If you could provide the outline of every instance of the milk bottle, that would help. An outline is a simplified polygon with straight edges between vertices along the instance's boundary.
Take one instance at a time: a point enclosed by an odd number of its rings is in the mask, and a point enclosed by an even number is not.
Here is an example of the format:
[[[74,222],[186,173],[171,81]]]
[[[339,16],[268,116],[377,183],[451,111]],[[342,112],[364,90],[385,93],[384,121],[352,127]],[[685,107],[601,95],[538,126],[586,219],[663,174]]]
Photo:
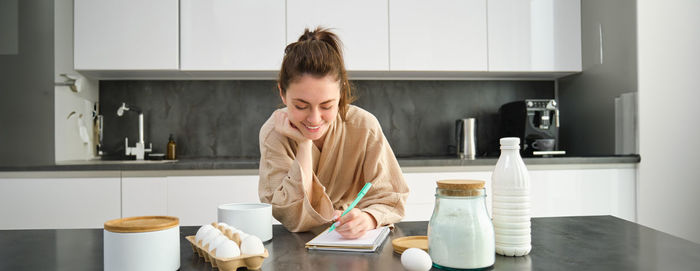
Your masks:
[[[495,236],[496,253],[506,256],[520,256],[527,255],[531,249],[530,197],[529,199],[530,182],[528,171],[520,155],[520,139],[516,137],[500,138],[501,154],[492,175],[492,214]]]

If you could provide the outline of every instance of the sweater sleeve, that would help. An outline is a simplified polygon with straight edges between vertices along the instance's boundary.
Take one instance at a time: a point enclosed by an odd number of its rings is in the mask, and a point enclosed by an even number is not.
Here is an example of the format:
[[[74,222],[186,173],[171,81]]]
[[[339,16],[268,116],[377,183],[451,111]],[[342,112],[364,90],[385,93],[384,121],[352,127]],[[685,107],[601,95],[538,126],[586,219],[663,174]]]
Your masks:
[[[289,230],[293,232],[307,231],[317,226],[330,222],[334,210],[331,201],[326,193],[325,188],[314,174],[312,184],[313,195],[317,198],[311,200],[305,192],[302,183],[302,173],[301,166],[295,158],[295,153],[288,142],[287,138],[269,129],[262,128],[260,134],[260,147],[261,157],[259,169],[259,184],[258,191],[261,202],[272,204],[273,216]]]
[[[377,123],[375,129],[370,130],[366,147],[365,160],[363,166],[363,176],[366,181],[372,182],[372,186],[361,202],[360,208],[374,217],[377,222],[378,227],[392,224],[398,222],[403,218],[405,210],[405,203],[409,193],[409,190],[393,152]]]

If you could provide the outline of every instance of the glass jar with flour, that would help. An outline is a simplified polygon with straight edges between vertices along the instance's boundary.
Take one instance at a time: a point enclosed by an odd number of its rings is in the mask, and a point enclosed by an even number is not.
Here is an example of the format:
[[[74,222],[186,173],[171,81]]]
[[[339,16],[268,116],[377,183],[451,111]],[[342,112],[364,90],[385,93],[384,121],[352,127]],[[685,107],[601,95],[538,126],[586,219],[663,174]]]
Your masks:
[[[487,212],[485,197],[484,181],[464,180],[439,180],[437,184],[435,205],[428,227],[428,233],[429,253],[435,267],[446,269],[480,269],[492,266],[495,261],[495,241],[493,224]]]

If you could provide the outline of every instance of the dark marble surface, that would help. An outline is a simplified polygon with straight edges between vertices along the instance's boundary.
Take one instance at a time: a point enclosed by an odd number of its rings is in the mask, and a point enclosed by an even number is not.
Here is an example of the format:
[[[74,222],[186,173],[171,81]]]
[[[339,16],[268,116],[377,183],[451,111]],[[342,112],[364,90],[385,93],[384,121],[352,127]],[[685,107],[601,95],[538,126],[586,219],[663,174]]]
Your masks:
[[[95,160],[87,161],[81,160],[60,162],[54,165],[36,166],[0,166],[0,172],[5,171],[91,171],[114,170],[200,170],[221,169],[244,170],[256,170],[259,166],[259,159],[211,158],[202,158],[198,159],[182,159],[174,161],[107,161]],[[492,166],[496,164],[498,158],[484,158],[473,160],[462,160],[450,156],[442,157],[428,157],[398,158],[400,167],[435,167],[439,171],[439,167],[470,166]],[[551,165],[574,164],[612,164],[639,163],[641,157],[637,155],[629,155],[625,156],[581,157],[524,158],[526,165]]]
[[[175,80],[114,81],[102,80],[100,84],[99,100],[101,113],[104,117],[104,152],[121,156],[124,152],[124,138],[128,136],[131,143],[135,142],[138,134],[138,114],[127,113],[120,118],[115,114],[122,101],[139,107],[144,111],[145,129],[145,141],[153,143],[154,153],[164,153],[169,134],[174,134],[177,144],[177,152],[180,158],[193,158],[197,157],[220,158],[229,157],[244,158],[259,157],[258,140],[259,129],[273,111],[282,104],[274,81],[256,80]],[[502,104],[523,99],[554,98],[554,81],[431,81],[370,80],[366,81],[351,81],[358,99],[354,104],[376,115],[395,154],[400,157],[415,156],[444,156],[456,152],[454,148],[455,119],[475,117],[477,121],[477,149],[480,154],[498,152],[498,109]],[[568,124],[562,119],[562,125]]]
[[[624,220],[610,216],[532,218],[532,250],[529,255],[521,257],[511,257],[497,256],[493,270],[696,270],[700,264],[700,245]],[[101,270],[103,266],[103,250],[102,229],[62,229],[58,230],[0,230],[0,270]],[[403,270],[400,261],[400,256],[392,251],[391,239],[412,235],[426,235],[427,222],[403,222],[398,224],[388,239],[375,253],[358,253],[307,251],[303,245],[315,235],[311,233],[290,233],[278,224],[273,227],[273,239],[264,244],[270,255],[265,260],[261,270]],[[214,270],[193,252],[189,243],[184,237],[195,233],[198,227],[181,227],[181,270]]]

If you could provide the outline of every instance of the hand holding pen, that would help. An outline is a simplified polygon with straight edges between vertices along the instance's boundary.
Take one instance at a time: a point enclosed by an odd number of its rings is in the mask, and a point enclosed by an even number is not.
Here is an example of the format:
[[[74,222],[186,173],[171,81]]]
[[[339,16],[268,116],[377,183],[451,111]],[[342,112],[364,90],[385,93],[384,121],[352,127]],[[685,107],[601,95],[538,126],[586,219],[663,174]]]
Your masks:
[[[373,217],[368,213],[354,208],[355,206],[362,198],[372,185],[367,182],[356,198],[342,214],[337,210],[333,221],[337,221],[329,228],[329,232],[335,230],[342,236],[345,238],[352,239],[362,237],[366,231],[376,228],[377,223]]]

